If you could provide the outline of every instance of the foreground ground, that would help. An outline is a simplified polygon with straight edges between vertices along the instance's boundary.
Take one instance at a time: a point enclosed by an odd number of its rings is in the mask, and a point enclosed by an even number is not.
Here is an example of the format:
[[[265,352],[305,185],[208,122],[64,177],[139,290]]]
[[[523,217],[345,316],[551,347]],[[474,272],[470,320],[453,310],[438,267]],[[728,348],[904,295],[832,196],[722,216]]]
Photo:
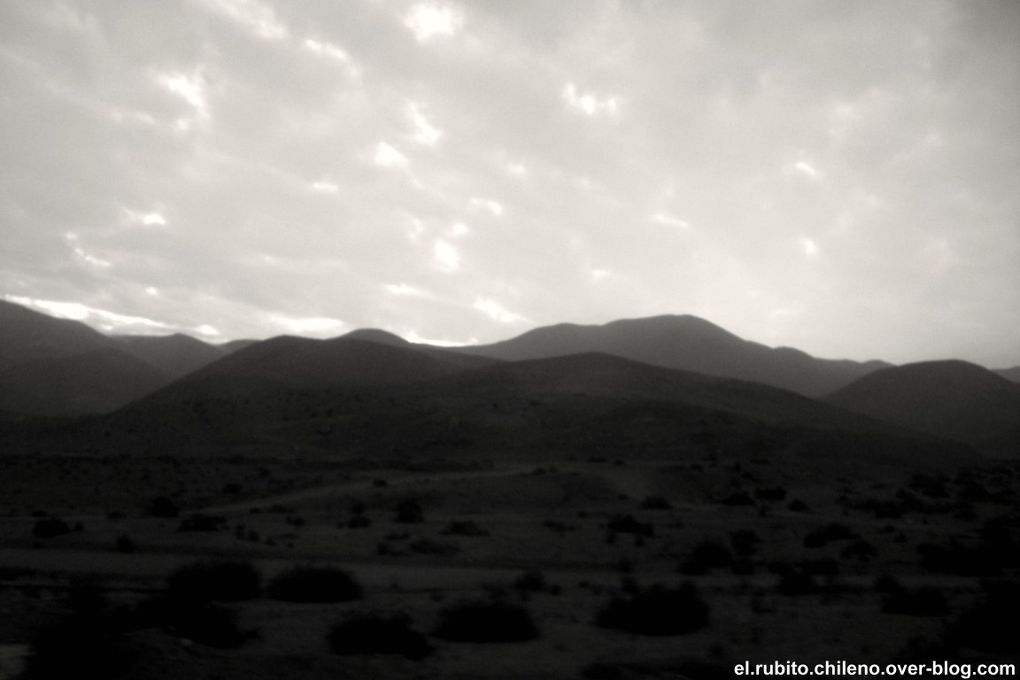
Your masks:
[[[77,639],[96,629],[126,665],[125,678],[393,677],[620,678],[729,677],[737,661],[838,659],[883,664],[915,657],[1015,661],[1017,649],[1001,643],[1002,615],[1018,603],[1020,468],[1009,462],[983,461],[961,468],[853,474],[747,457],[666,456],[620,459],[574,455],[490,456],[380,465],[292,451],[251,454],[108,458],[47,453],[0,457],[0,678],[13,677],[35,653],[61,654],[75,668],[92,661]],[[190,564],[227,562],[244,565],[261,578],[262,589],[241,597],[211,593],[198,604],[226,614],[226,632],[191,631],[177,619],[137,615],[166,592],[168,576]],[[339,653],[326,637],[335,623],[365,613],[385,621],[399,615],[405,629],[420,634],[431,653]],[[361,590],[355,596],[286,598],[273,591],[274,578],[298,566],[350,573]],[[520,641],[470,641],[442,629],[451,612],[467,601],[502,604],[472,623],[477,639],[511,625],[499,617],[523,609],[535,628]]]

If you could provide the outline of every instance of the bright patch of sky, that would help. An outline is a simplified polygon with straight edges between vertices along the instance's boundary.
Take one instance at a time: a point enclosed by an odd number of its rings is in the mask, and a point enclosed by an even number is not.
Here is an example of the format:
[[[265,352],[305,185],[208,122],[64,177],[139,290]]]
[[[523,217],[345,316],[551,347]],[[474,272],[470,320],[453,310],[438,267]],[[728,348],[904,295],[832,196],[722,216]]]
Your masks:
[[[404,18],[404,25],[411,31],[418,42],[423,43],[442,38],[451,38],[460,31],[464,23],[464,17],[462,13],[451,6],[434,2],[421,2],[412,6]]]

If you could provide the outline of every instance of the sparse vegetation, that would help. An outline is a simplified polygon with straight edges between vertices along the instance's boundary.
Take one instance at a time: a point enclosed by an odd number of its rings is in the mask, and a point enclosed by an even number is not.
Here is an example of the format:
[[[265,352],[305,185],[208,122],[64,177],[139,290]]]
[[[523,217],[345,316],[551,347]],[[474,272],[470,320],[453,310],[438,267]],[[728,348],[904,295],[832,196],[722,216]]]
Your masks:
[[[167,579],[168,594],[173,598],[196,602],[229,601],[237,601],[257,598],[261,591],[261,575],[250,563],[240,562],[200,562],[181,567],[170,574]]]
[[[675,588],[656,585],[646,589],[637,589],[633,592],[614,597],[597,613],[596,624],[602,627],[619,629],[627,632],[645,635],[678,635],[692,633],[706,627],[709,621],[709,606],[702,598],[693,584],[685,583]]]
[[[399,655],[411,659],[420,659],[432,653],[432,647],[423,635],[412,628],[410,617],[403,613],[389,614],[371,613],[351,616],[340,621],[333,625],[328,634],[327,641],[332,652],[339,655],[378,654]]]
[[[293,602],[339,602],[359,599],[362,595],[362,588],[350,573],[341,569],[307,566],[293,568],[279,574],[270,581],[266,588],[268,596],[277,600]]]
[[[466,601],[447,606],[440,611],[438,624],[435,630],[435,635],[440,638],[453,641],[485,643],[500,642],[521,642],[538,638],[539,632],[530,613],[525,607],[502,601]]]

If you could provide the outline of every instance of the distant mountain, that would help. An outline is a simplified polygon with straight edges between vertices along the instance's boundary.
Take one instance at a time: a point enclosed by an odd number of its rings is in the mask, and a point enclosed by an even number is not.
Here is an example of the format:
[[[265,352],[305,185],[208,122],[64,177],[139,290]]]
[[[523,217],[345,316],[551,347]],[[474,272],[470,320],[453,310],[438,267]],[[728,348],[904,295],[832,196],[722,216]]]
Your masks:
[[[222,397],[260,392],[335,390],[351,391],[388,385],[399,385],[446,375],[490,360],[461,356],[454,352],[438,353],[430,348],[420,351],[409,347],[400,347],[348,337],[320,340],[289,336],[279,336],[241,349],[208,365],[168,386],[149,401],[188,400],[207,396]]]
[[[1004,378],[1013,382],[1020,383],[1020,366],[1010,368],[996,369],[993,372]]]
[[[137,358],[109,346],[70,356],[40,359],[24,362],[0,372],[0,410],[29,415],[68,416],[110,412],[149,393],[167,383],[170,379],[167,375]]]
[[[121,344],[126,352],[144,361],[174,379],[184,376],[224,356],[227,352],[220,347],[208,344],[184,334],[175,334],[166,336],[122,335],[112,338]]]
[[[758,382],[812,396],[826,394],[888,364],[876,361],[862,363],[858,362],[818,359],[792,348],[771,348],[761,344],[744,340],[705,320],[693,316],[683,315],[614,321],[603,325],[563,324],[535,329],[509,340],[489,345],[458,348],[462,352],[507,360],[539,359],[588,352],[602,352],[658,366]]]
[[[147,442],[184,447],[233,446],[309,447],[319,451],[371,456],[386,455],[431,456],[471,450],[488,457],[512,450],[517,455],[542,455],[542,451],[567,451],[585,455],[637,456],[718,455],[745,457],[798,456],[816,465],[903,465],[905,460],[920,466],[961,459],[965,448],[942,445],[930,438],[771,386],[657,367],[606,354],[585,354],[517,362],[496,362],[429,347],[396,347],[350,338],[319,341],[282,336],[253,346],[209,365],[97,422],[97,432],[117,431],[123,438],[115,444],[129,449]]]
[[[107,337],[82,322],[55,318],[0,299],[0,371],[24,362],[65,357],[109,347],[111,343]]]
[[[951,360],[915,363],[877,371],[828,396],[825,401],[838,406],[916,430],[967,443],[991,452],[1010,455],[1020,455],[1020,386],[982,367],[962,361]]]

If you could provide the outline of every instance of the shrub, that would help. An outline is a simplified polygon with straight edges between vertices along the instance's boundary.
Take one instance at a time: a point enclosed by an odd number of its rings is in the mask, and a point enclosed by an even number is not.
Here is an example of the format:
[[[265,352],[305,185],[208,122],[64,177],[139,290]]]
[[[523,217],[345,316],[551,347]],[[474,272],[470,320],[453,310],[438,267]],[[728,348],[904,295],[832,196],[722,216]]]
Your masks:
[[[729,549],[720,542],[712,540],[702,540],[692,551],[680,567],[681,572],[688,575],[702,575],[713,569],[730,567],[733,562],[733,556]]]
[[[270,581],[266,589],[269,596],[277,600],[293,602],[339,602],[359,599],[362,595],[362,588],[350,573],[341,569],[305,566],[292,568],[279,574]]]
[[[174,608],[169,627],[172,632],[179,636],[207,646],[223,649],[238,647],[254,635],[254,631],[244,630],[238,625],[236,613],[231,609],[218,604],[205,603],[201,604],[187,604]]]
[[[408,548],[413,552],[426,555],[451,555],[459,552],[460,548],[456,543],[450,542],[438,541],[427,538],[419,538],[409,543]]]
[[[72,528],[60,518],[52,517],[48,517],[35,522],[32,529],[32,534],[34,538],[41,539],[47,539],[70,533],[72,532]]]
[[[221,516],[216,516],[200,513],[196,513],[182,520],[178,528],[178,532],[212,532],[217,531],[225,527],[226,523],[226,518]]]
[[[887,613],[929,617],[934,616],[944,616],[950,613],[948,603],[942,591],[933,587],[922,587],[915,589],[894,589],[886,595],[883,605],[883,611]]]
[[[54,678],[94,677],[115,679],[131,677],[130,669],[134,655],[126,637],[105,618],[73,614],[38,631],[31,643],[25,669],[21,677],[25,680],[50,680]]]
[[[486,537],[490,535],[490,532],[482,528],[473,521],[465,520],[463,521],[452,521],[442,533],[448,535],[453,535],[473,537]]]
[[[619,629],[632,633],[646,635],[678,635],[691,633],[708,626],[709,608],[692,583],[686,583],[676,588],[669,588],[657,585],[647,589],[636,589],[631,593],[612,598],[597,614],[596,624],[602,627]]]
[[[1016,654],[1016,629],[1013,623],[1020,606],[1020,581],[1012,581],[988,581],[982,584],[985,591],[985,598],[973,607],[962,613],[950,627],[949,632],[950,640],[956,644],[984,651],[1009,655]]]
[[[831,523],[814,529],[806,534],[804,540],[804,546],[810,548],[817,548],[825,546],[832,542],[856,538],[856,535],[845,525],[838,523]]]
[[[647,510],[668,510],[672,509],[672,505],[664,497],[658,496],[649,496],[645,498],[640,507]]]
[[[422,509],[417,501],[413,499],[407,499],[399,503],[396,510],[396,521],[402,523],[421,523],[425,520]]]
[[[347,527],[351,529],[357,529],[366,528],[371,525],[371,519],[364,515],[355,515],[348,520]]]
[[[863,539],[858,539],[845,546],[841,552],[841,557],[845,559],[852,559],[864,562],[868,561],[877,556],[877,550],[873,544]]]
[[[216,563],[196,563],[179,568],[169,575],[167,581],[169,596],[193,602],[226,601],[237,601],[258,598],[261,588],[261,575],[250,563],[232,562],[220,562]]]
[[[754,553],[761,540],[755,531],[750,529],[740,529],[731,532],[729,536],[730,543],[737,555],[744,557],[748,557]]]
[[[799,596],[811,594],[817,592],[818,588],[814,578],[811,574],[801,570],[790,569],[785,571],[781,574],[779,582],[777,586],[777,592],[783,595],[790,596]]]
[[[146,513],[152,517],[165,518],[175,518],[179,516],[179,509],[175,503],[169,498],[164,496],[160,496],[151,500],[146,507]]]
[[[521,606],[505,602],[479,601],[468,601],[454,604],[441,610],[435,635],[440,638],[453,641],[487,643],[492,642],[517,642],[535,639],[540,634],[528,610]]]
[[[650,523],[644,523],[637,520],[631,515],[627,514],[623,515],[616,515],[610,518],[608,522],[607,527],[610,531],[618,533],[627,533],[642,536],[650,537],[654,536],[654,526]]]
[[[126,534],[122,534],[116,539],[115,546],[116,551],[118,552],[127,554],[134,553],[136,549],[135,543],[131,537]]]
[[[780,487],[768,488],[757,488],[754,495],[760,500],[777,502],[782,501],[786,498],[787,492],[785,488],[778,486]]]
[[[379,654],[400,655],[410,659],[421,659],[432,652],[432,647],[422,634],[412,629],[410,619],[406,614],[366,614],[356,615],[338,622],[330,629],[327,638],[331,651],[338,655]]]
[[[729,506],[750,506],[754,505],[754,500],[746,491],[737,491],[721,499],[719,503]]]

